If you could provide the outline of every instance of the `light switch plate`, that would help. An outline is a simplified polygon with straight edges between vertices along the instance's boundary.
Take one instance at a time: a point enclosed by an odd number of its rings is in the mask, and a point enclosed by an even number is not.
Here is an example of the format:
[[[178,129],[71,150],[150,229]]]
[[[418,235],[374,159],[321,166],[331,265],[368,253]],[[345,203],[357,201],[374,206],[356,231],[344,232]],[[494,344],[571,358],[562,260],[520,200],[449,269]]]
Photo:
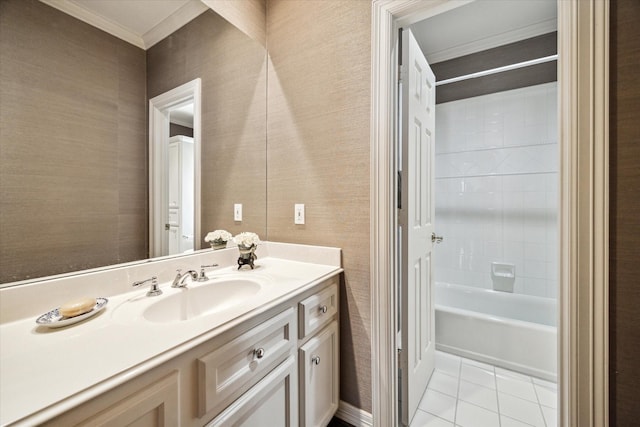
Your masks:
[[[234,221],[242,221],[242,204],[234,204]]]
[[[301,224],[299,225],[305,224],[305,209],[304,204],[295,204],[294,207],[294,224]]]

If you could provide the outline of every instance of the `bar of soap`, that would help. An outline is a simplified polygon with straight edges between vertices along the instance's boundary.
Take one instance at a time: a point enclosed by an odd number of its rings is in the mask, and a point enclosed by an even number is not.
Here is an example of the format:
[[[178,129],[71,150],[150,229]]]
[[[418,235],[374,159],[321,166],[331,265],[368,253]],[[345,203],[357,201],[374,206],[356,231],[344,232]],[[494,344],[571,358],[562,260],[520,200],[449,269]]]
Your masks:
[[[60,314],[65,317],[72,317],[80,315],[88,312],[92,310],[96,304],[96,298],[83,297],[68,302],[60,306],[58,310]]]

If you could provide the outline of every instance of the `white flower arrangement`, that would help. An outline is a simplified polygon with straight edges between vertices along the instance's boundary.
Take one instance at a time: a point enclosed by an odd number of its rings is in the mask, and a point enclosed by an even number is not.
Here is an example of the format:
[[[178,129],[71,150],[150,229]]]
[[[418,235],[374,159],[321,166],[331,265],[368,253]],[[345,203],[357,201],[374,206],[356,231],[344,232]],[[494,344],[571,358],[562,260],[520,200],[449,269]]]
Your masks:
[[[216,243],[221,244],[226,242],[232,239],[232,234],[225,230],[217,230],[208,233],[203,240],[210,243]]]
[[[255,233],[249,232],[243,232],[233,237],[233,242],[238,245],[246,248],[250,248],[253,246],[257,246],[260,242],[259,236]]]

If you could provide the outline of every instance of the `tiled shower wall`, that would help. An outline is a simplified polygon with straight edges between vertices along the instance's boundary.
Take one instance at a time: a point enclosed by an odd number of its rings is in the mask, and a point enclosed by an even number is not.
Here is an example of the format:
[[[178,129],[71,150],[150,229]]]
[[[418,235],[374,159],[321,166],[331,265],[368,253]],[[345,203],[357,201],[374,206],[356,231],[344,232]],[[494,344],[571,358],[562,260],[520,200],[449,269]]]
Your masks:
[[[491,262],[511,263],[515,265],[514,293],[557,298],[558,254],[557,212],[558,200],[557,83],[550,83],[445,103],[436,105],[436,158],[435,205],[437,234],[444,236],[444,241],[435,250],[435,281],[487,288],[492,288]]]

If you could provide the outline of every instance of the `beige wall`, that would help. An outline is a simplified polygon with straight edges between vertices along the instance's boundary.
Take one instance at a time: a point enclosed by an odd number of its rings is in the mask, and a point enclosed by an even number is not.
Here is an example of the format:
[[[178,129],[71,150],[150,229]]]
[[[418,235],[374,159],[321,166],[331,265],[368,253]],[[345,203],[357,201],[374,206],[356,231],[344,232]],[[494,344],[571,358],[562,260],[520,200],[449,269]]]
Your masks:
[[[246,34],[266,47],[266,0],[245,0],[241,1],[235,0],[201,0],[209,7]]]
[[[203,237],[209,231],[221,228],[236,234],[243,231],[254,231],[264,238],[266,230],[266,52],[261,44],[244,34],[214,12],[208,10],[167,38],[147,50],[147,88],[149,99],[198,77],[202,79],[202,201],[201,218]],[[233,203],[243,203],[243,219],[242,223],[233,221]]]
[[[343,248],[344,281],[341,294],[341,400],[371,412],[371,371],[369,264],[369,196],[370,62],[371,3],[365,0],[325,1],[303,1],[269,0],[267,4],[267,37],[270,60],[268,84],[268,213],[268,239],[278,241],[335,246]],[[306,225],[293,225],[294,203],[304,203],[306,207]]]
[[[147,257],[147,197],[145,75],[145,51],[120,40],[35,0],[1,0],[0,8],[0,283],[139,259]]]

